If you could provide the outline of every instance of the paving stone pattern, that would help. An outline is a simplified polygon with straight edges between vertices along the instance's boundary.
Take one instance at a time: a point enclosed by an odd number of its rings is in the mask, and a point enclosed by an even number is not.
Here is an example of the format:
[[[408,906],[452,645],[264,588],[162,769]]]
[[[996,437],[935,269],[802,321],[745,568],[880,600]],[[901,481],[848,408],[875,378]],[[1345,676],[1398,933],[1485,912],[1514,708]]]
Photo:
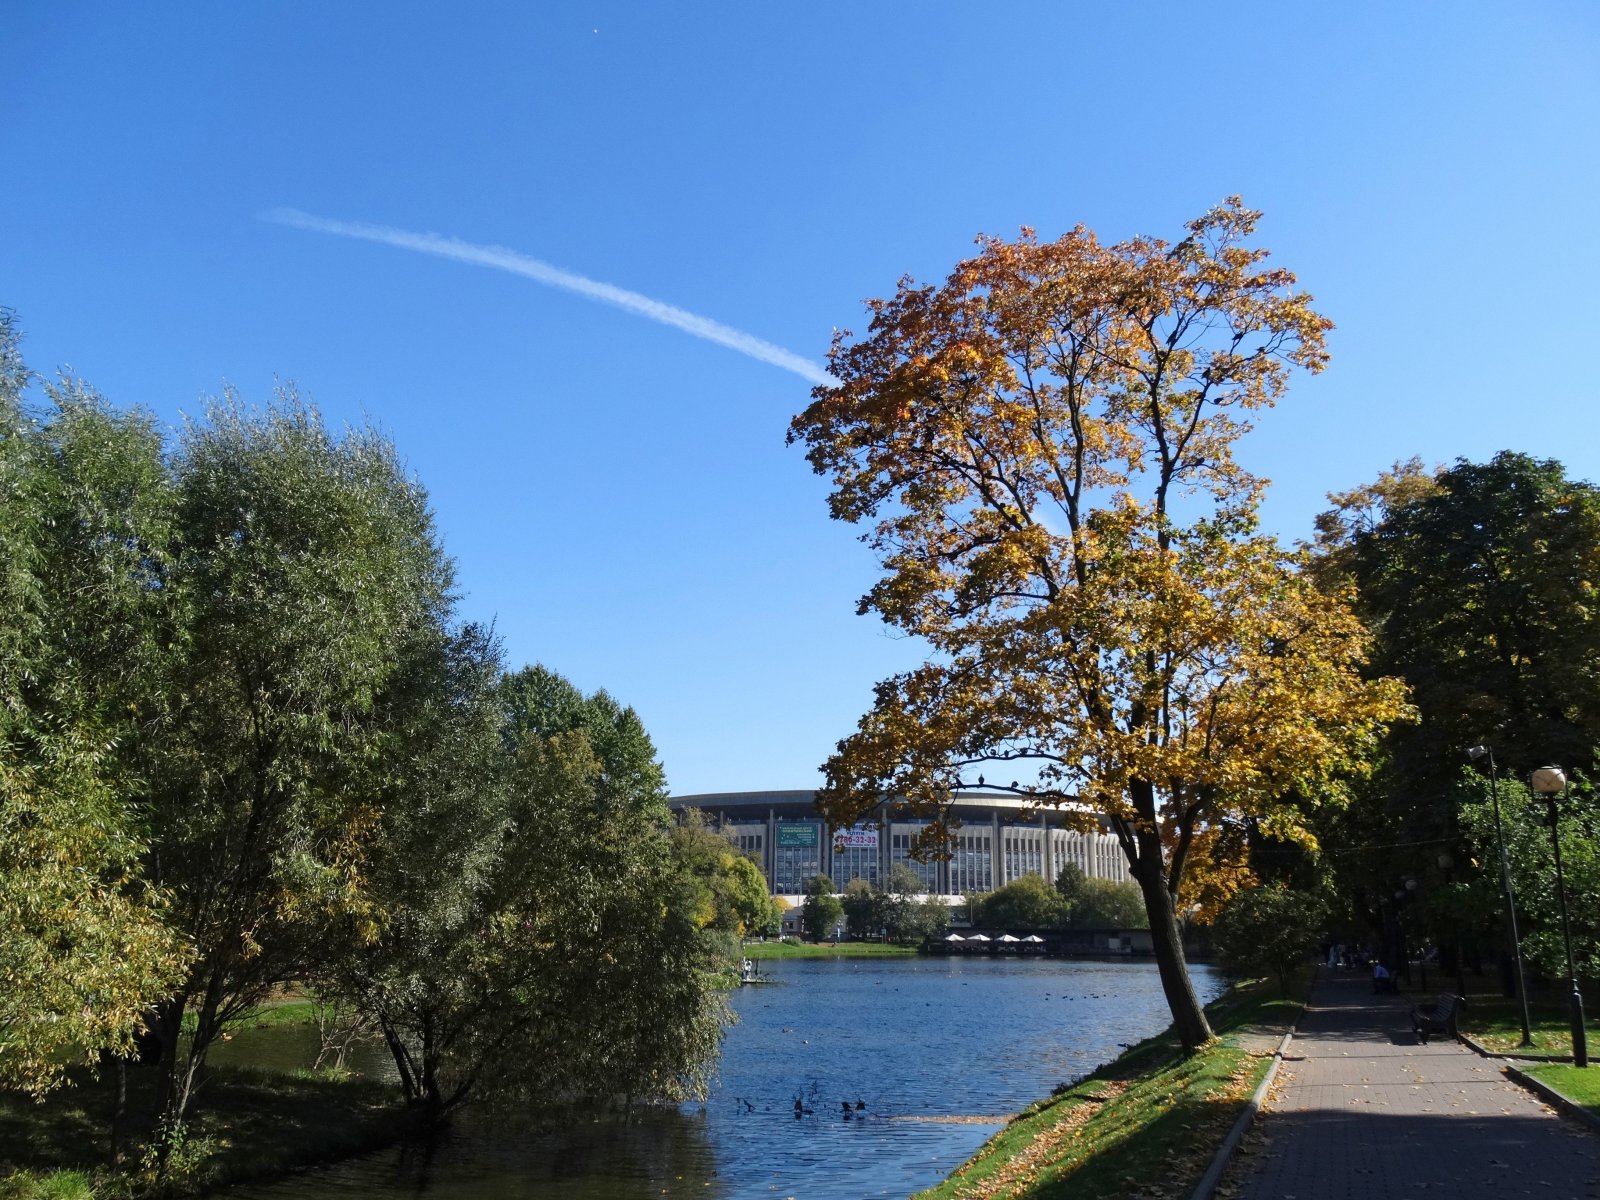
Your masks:
[[[1237,1158],[1217,1195],[1235,1200],[1470,1200],[1533,1196],[1554,1200],[1600,1200],[1600,1138],[1578,1122],[1563,1118],[1501,1073],[1497,1061],[1484,1059],[1447,1037],[1419,1045],[1410,1027],[1408,1012],[1419,996],[1376,997],[1364,977],[1323,970],[1244,1154]]]

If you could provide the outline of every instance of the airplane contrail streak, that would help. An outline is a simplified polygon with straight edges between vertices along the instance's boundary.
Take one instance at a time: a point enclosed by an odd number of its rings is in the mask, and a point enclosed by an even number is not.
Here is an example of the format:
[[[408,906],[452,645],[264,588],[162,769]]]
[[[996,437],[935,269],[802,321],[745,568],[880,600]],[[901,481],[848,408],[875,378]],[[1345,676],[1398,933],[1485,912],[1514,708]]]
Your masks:
[[[716,321],[644,295],[562,269],[504,247],[472,244],[455,238],[376,225],[323,218],[290,208],[278,208],[261,215],[264,220],[293,228],[380,243],[425,254],[505,271],[632,312],[788,371],[816,384],[832,386],[838,382],[820,365],[786,349]]]

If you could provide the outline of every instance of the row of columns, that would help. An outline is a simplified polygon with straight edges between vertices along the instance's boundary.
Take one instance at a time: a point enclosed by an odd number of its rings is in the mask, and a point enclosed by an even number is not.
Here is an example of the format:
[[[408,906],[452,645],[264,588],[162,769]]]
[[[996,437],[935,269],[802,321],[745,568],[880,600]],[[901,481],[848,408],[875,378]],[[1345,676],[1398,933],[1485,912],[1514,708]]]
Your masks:
[[[1059,872],[1074,856],[1064,853],[1058,857],[1048,812],[1040,812],[1038,824],[1043,878],[1053,882]],[[1000,811],[991,813],[990,835],[991,888],[998,888],[1013,880],[1007,877],[1005,844]],[[779,826],[775,809],[769,807],[761,862],[770,886],[776,885],[778,849],[777,833]],[[1087,875],[1117,879],[1122,875],[1107,858],[1108,852],[1096,836],[1090,843],[1085,868]],[[891,822],[884,816],[877,817],[879,882],[887,879],[893,859]],[[824,825],[816,822],[818,873],[832,877],[834,852],[832,839]],[[950,860],[936,860],[934,887],[939,894],[950,894]]]

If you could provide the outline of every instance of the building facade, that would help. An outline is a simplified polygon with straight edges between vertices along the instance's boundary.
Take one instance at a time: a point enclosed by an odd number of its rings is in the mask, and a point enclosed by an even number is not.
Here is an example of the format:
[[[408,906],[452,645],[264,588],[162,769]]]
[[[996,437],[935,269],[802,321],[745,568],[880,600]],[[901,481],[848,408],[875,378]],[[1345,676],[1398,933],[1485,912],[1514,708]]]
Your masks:
[[[957,794],[951,808],[958,821],[949,860],[920,862],[910,856],[913,840],[929,822],[893,813],[887,803],[875,815],[848,829],[830,830],[816,812],[812,791],[764,791],[675,796],[670,803],[675,810],[697,809],[735,838],[740,848],[761,865],[773,894],[797,895],[812,876],[827,875],[839,892],[855,877],[883,887],[894,864],[903,864],[919,875],[928,893],[952,897],[992,891],[1030,872],[1053,882],[1067,863],[1075,863],[1090,877],[1121,881],[1129,878],[1125,855],[1101,818],[1092,829],[1068,828],[1062,812],[1031,809],[1017,797],[977,792]]]

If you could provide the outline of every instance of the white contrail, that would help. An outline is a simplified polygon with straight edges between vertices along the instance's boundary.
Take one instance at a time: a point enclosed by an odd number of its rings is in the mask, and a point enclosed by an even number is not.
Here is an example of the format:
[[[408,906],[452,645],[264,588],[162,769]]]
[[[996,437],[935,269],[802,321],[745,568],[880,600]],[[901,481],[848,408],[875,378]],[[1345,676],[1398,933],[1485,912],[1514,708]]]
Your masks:
[[[262,214],[263,219],[294,228],[371,241],[512,273],[618,307],[789,371],[815,384],[832,385],[838,382],[823,367],[788,350],[721,323],[630,290],[575,274],[504,247],[478,245],[431,233],[416,233],[396,228],[324,218],[286,207]]]

